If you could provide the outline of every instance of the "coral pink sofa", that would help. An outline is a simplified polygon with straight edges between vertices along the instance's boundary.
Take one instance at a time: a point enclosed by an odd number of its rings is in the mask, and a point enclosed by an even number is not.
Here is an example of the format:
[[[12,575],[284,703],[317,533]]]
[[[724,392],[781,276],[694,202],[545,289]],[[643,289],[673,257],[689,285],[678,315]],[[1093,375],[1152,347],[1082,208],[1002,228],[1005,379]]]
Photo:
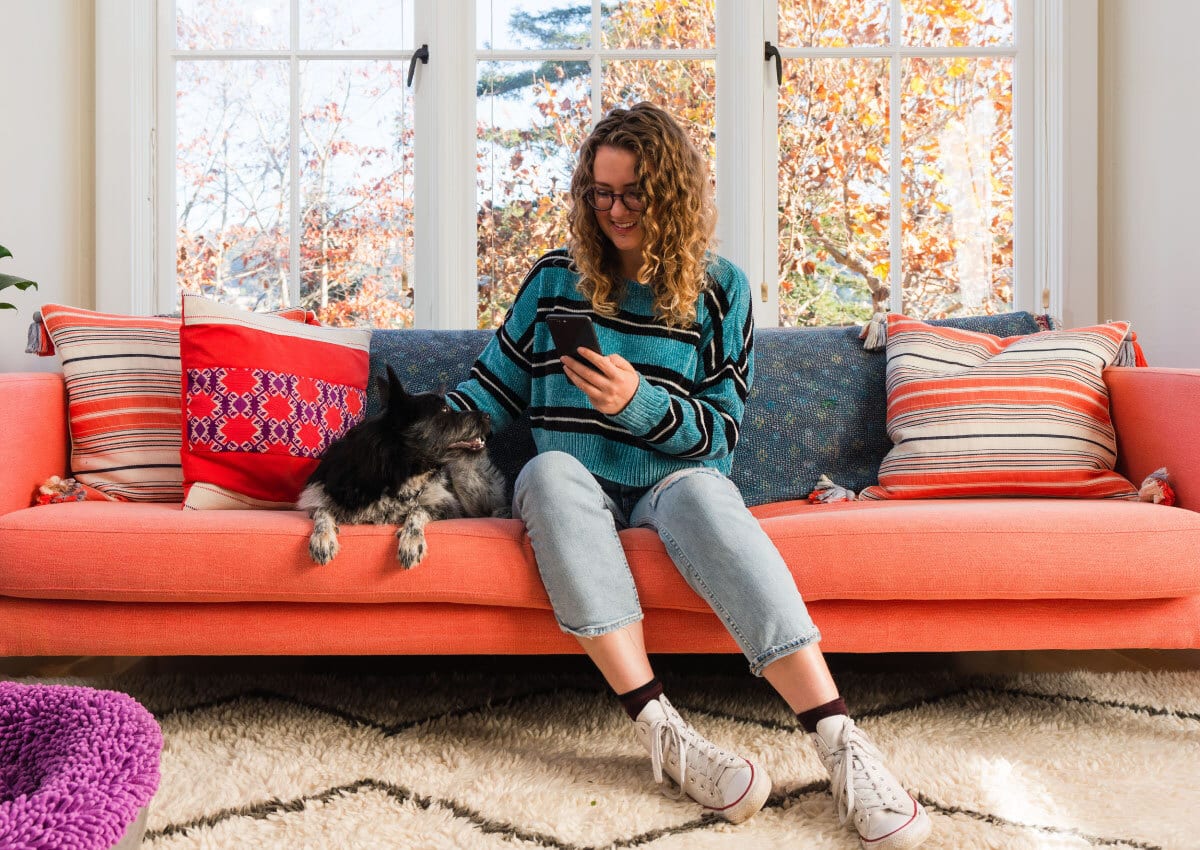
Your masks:
[[[839,437],[837,424],[882,417],[882,358],[860,352],[851,332],[819,338],[845,347],[845,355],[797,348],[799,330],[759,333],[755,393],[748,404],[734,477],[789,564],[831,651],[943,651],[1054,648],[1200,648],[1200,370],[1112,368],[1106,374],[1120,449],[1119,470],[1136,483],[1158,466],[1168,466],[1179,500],[1176,508],[1136,502],[1027,499],[856,502],[812,505],[804,499],[817,472],[864,487],[888,446],[879,421]],[[292,511],[185,511],[177,504],[90,501],[29,507],[36,486],[52,474],[67,475],[69,443],[63,378],[59,374],[0,373],[0,429],[5,447],[0,472],[0,653],[9,656],[79,655],[394,654],[529,654],[579,651],[555,624],[520,521],[480,518],[435,522],[428,527],[429,555],[417,569],[404,572],[395,562],[393,529],[369,526],[343,528],[341,555],[327,567],[314,566],[307,553],[308,518]],[[648,648],[656,652],[738,652],[719,621],[679,577],[654,532],[637,528],[621,533],[641,591]],[[433,383],[455,381],[487,338],[483,332],[391,332],[372,345],[373,369],[388,361],[426,369]],[[820,401],[805,419],[783,401],[805,391]],[[456,363],[412,366],[422,350]],[[820,467],[848,454],[854,460],[842,471]],[[852,370],[856,391],[837,382]],[[511,475],[521,457],[500,463]]]

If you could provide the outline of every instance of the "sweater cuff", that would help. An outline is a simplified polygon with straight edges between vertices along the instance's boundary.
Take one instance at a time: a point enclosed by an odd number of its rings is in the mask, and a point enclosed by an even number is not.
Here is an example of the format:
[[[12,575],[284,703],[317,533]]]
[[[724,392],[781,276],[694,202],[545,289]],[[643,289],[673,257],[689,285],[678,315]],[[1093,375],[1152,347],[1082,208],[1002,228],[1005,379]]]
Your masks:
[[[635,436],[644,436],[659,426],[668,413],[670,405],[670,394],[663,388],[650,385],[643,376],[639,376],[638,388],[625,407],[620,411],[610,416],[610,420],[623,427]]]

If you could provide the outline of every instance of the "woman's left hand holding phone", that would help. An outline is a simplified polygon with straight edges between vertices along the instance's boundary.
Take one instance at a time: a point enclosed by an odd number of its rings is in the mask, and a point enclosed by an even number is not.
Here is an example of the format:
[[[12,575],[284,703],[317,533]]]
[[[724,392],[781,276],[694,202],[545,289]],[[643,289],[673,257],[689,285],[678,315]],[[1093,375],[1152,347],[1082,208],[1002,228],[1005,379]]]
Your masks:
[[[626,407],[638,388],[640,376],[630,363],[618,354],[603,355],[586,348],[580,347],[576,356],[561,356],[564,372],[571,381],[586,394],[593,406],[599,411],[607,415],[614,415]]]

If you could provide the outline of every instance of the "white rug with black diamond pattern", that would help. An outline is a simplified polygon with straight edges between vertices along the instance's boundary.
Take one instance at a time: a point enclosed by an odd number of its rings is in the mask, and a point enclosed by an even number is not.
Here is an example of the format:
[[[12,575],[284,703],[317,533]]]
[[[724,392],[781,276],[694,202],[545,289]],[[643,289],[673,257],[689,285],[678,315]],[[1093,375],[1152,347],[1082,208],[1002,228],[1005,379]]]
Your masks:
[[[161,789],[152,801],[145,849],[260,848],[267,850],[394,848],[747,848],[858,849],[857,838],[837,821],[823,768],[786,706],[761,682],[747,675],[667,675],[667,693],[684,715],[706,736],[762,764],[773,779],[773,794],[762,813],[735,827],[660,793],[626,716],[593,675],[565,671],[524,676],[474,671],[466,674],[334,675],[307,673],[199,676],[126,674],[96,679],[47,680],[124,690],[156,714],[164,734]],[[1177,850],[1200,848],[1200,672],[841,675],[838,682],[856,718],[888,756],[891,766],[929,810],[935,829],[927,848],[1123,848]]]

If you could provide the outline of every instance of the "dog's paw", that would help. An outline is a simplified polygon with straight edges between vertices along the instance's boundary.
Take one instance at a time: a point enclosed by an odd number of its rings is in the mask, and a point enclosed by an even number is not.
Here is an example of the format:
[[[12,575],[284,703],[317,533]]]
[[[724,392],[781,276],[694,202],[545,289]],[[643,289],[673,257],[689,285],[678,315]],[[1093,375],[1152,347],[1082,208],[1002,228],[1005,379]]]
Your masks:
[[[396,558],[404,569],[411,569],[419,564],[425,555],[426,551],[425,535],[421,532],[413,533],[407,533],[401,531],[396,534],[399,541]]]
[[[335,530],[330,530],[323,532],[314,531],[310,536],[309,547],[310,556],[315,563],[321,565],[326,565],[337,555],[340,547]]]
[[[512,513],[511,508],[508,504],[492,509],[491,517],[508,519],[512,518]]]

